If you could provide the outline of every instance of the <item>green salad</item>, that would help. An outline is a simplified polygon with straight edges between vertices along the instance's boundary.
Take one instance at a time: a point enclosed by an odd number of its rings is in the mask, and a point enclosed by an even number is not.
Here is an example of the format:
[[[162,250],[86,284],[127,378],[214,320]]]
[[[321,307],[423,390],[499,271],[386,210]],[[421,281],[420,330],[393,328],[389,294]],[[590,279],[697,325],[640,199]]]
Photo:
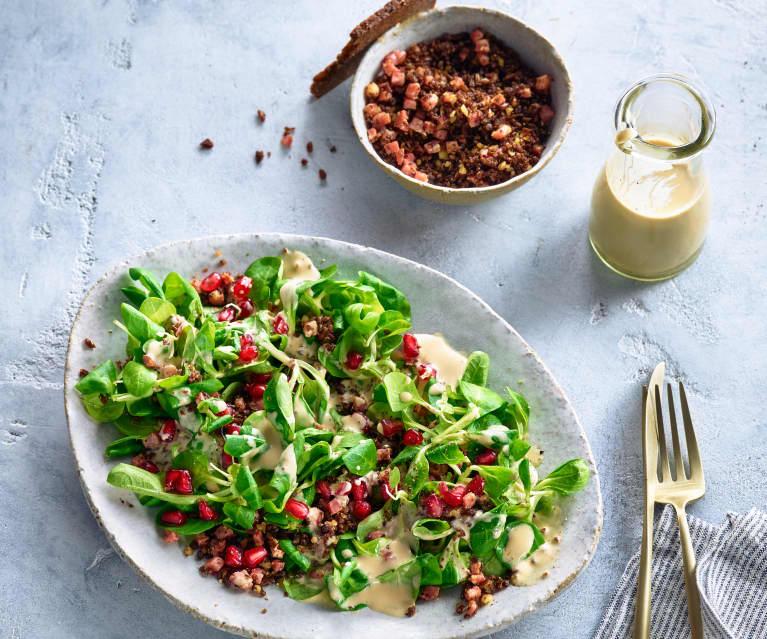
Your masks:
[[[543,478],[537,475],[544,454],[529,440],[529,405],[518,391],[488,388],[489,355],[476,351],[465,357],[438,335],[411,333],[411,305],[398,287],[362,270],[355,280],[337,279],[335,265],[319,270],[303,252],[287,251],[253,261],[242,274],[212,272],[197,280],[171,272],[162,281],[145,269],[131,268],[117,325],[127,339],[124,361],[107,360],[83,375],[76,387],[91,418],[114,426],[116,438],[105,448],[106,457],[120,460],[106,476],[110,484],[135,494],[141,504],[154,511],[157,525],[167,543],[183,542],[186,554],[197,553],[201,573],[214,576],[225,585],[263,595],[265,586],[277,583],[291,598],[355,610],[365,606],[396,616],[413,615],[417,600],[437,599],[444,588],[461,587],[456,612],[471,617],[507,585],[528,585],[547,576],[562,540],[559,501],[583,488],[589,480],[588,465],[581,459],[568,460]]]

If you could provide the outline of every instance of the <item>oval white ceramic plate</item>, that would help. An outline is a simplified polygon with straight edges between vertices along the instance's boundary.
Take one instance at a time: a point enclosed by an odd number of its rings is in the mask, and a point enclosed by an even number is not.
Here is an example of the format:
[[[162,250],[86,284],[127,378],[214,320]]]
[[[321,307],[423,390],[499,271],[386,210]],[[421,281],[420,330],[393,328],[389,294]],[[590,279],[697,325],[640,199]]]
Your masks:
[[[120,264],[104,275],[86,295],[72,329],[66,367],[65,398],[72,446],[86,498],[94,514],[117,552],[154,586],[179,607],[217,627],[248,636],[298,639],[336,636],[342,623],[345,635],[371,639],[398,636],[440,638],[477,636],[515,621],[540,606],[568,585],[592,559],[602,526],[602,503],[597,472],[585,433],[565,395],[543,363],[514,329],[468,289],[430,268],[384,252],[334,240],[277,234],[244,234],[183,241],[155,248]],[[276,588],[268,588],[268,600],[221,586],[216,580],[199,576],[194,558],[184,558],[179,545],[167,545],[160,539],[149,511],[138,505],[135,496],[107,485],[105,479],[111,464],[103,456],[104,447],[117,433],[112,426],[98,424],[88,417],[74,388],[81,368],[90,369],[105,358],[124,359],[124,336],[111,323],[119,315],[120,287],[128,283],[127,267],[142,266],[161,276],[173,269],[189,276],[216,265],[218,249],[228,261],[228,269],[243,269],[255,258],[279,253],[284,246],[304,251],[320,265],[338,263],[341,275],[353,277],[358,269],[366,269],[397,285],[413,303],[413,322],[415,331],[442,332],[455,347],[468,351],[480,348],[491,355],[491,384],[498,388],[525,380],[521,389],[531,405],[531,435],[545,451],[544,474],[566,459],[581,457],[588,461],[593,476],[585,489],[563,504],[566,517],[561,554],[549,577],[532,588],[511,587],[497,595],[494,603],[466,621],[453,614],[458,592],[447,592],[439,601],[422,604],[413,619],[392,618],[367,609],[354,613],[344,613],[290,600]],[[98,346],[93,351],[82,345],[85,338],[92,338]]]

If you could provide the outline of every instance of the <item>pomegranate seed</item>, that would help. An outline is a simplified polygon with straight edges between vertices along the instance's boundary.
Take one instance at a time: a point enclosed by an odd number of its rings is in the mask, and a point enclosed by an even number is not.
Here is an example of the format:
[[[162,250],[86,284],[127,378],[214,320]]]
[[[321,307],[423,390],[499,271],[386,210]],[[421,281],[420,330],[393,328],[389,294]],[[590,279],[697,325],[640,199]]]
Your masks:
[[[359,353],[352,350],[348,352],[346,358],[346,367],[350,370],[357,370],[363,362],[363,356]]]
[[[347,481],[341,481],[336,487],[334,493],[337,496],[343,496],[351,492],[352,486],[351,482]]]
[[[235,318],[235,310],[231,307],[224,308],[218,315],[216,319],[220,322],[229,322]]]
[[[226,435],[238,435],[241,431],[241,427],[238,425],[233,423],[229,423],[223,427],[223,430]]]
[[[194,493],[191,475],[188,470],[179,470],[178,478],[174,484],[175,491],[180,494],[190,494]]]
[[[331,489],[329,483],[324,480],[320,480],[315,483],[316,490],[323,498],[329,499],[332,495]]]
[[[372,508],[369,502],[365,501],[354,501],[352,504],[352,513],[357,519],[362,520],[366,518],[371,512]]]
[[[244,363],[248,363],[258,358],[258,351],[257,347],[248,345],[241,349],[239,355],[239,361]]]
[[[174,440],[175,438],[177,430],[177,425],[175,421],[171,419],[163,420],[163,424],[158,434],[160,440],[164,442],[169,442]]]
[[[251,381],[255,382],[257,384],[268,384],[271,379],[271,373],[256,373],[251,377]]]
[[[141,463],[140,468],[141,468],[149,472],[154,474],[158,474],[159,470],[158,466],[154,463],[148,460]]]
[[[279,315],[273,320],[273,326],[274,332],[278,334],[287,335],[289,331],[289,328],[287,323],[283,316]]]
[[[242,562],[245,567],[251,569],[257,567],[267,556],[267,551],[263,545],[246,550],[243,554]]]
[[[443,500],[451,507],[456,507],[461,505],[463,497],[466,492],[466,486],[461,485],[457,486],[452,489],[448,489],[447,485],[444,481],[439,483],[439,490]]]
[[[362,480],[355,480],[352,484],[351,495],[352,493],[352,499],[359,502],[365,499],[368,495],[368,487],[366,482]]]
[[[253,280],[247,276],[242,276],[235,284],[233,288],[233,293],[236,299],[243,299],[247,298],[249,294],[253,284]]]
[[[423,438],[422,434],[418,431],[414,429],[410,429],[404,432],[403,439],[404,445],[410,446],[415,445],[419,445],[423,442]]]
[[[172,511],[167,511],[161,515],[161,522],[167,525],[174,526],[181,526],[185,524],[187,520],[187,515],[183,512],[179,510]]]
[[[433,518],[438,518],[442,515],[443,509],[443,503],[435,493],[430,493],[423,501],[424,508],[429,516]]]
[[[491,465],[495,463],[497,459],[497,454],[495,450],[489,449],[485,449],[484,451],[478,454],[475,458],[475,463],[479,465]]]
[[[251,345],[255,344],[254,343],[252,335],[248,333],[244,333],[244,334],[240,336],[240,344],[241,348]]]
[[[253,313],[255,309],[253,303],[248,299],[239,302],[240,312],[240,318],[243,319],[250,317]]]
[[[175,469],[169,469],[165,474],[165,492],[173,492],[175,488],[176,483],[180,474],[180,471]]]
[[[420,363],[417,368],[417,374],[420,379],[427,380],[433,377],[437,377],[437,372],[435,368],[430,364],[426,363]]]
[[[232,545],[226,546],[225,555],[225,562],[227,566],[234,567],[240,567],[242,564],[242,549],[238,546]]]
[[[388,481],[381,484],[381,495],[383,500],[388,500],[394,497],[390,487]]]
[[[289,498],[285,506],[285,510],[294,517],[300,520],[304,520],[309,514],[309,507],[304,503],[291,498]]]
[[[246,392],[251,398],[253,400],[261,399],[263,396],[266,388],[265,384],[257,383],[250,383],[246,384],[244,388]]]
[[[206,501],[200,501],[198,505],[199,518],[206,521],[212,521],[218,519],[218,514]]]
[[[418,357],[420,351],[420,347],[417,340],[414,335],[410,334],[403,334],[403,352],[406,359],[414,359]]]
[[[222,455],[222,467],[225,471],[229,466],[231,466],[233,462],[233,460],[232,456],[225,452],[223,452]]]
[[[217,289],[221,286],[222,279],[219,273],[214,272],[207,276],[200,284],[200,289],[205,292],[211,292]]]
[[[468,491],[477,495],[482,495],[484,492],[484,488],[485,480],[480,474],[476,474],[472,479],[467,486]]]
[[[230,414],[230,410],[228,406],[226,406],[223,410],[216,414],[217,417],[225,416]]]
[[[383,419],[379,424],[378,431],[385,437],[390,438],[397,434],[403,429],[403,425],[401,421],[395,420]]]

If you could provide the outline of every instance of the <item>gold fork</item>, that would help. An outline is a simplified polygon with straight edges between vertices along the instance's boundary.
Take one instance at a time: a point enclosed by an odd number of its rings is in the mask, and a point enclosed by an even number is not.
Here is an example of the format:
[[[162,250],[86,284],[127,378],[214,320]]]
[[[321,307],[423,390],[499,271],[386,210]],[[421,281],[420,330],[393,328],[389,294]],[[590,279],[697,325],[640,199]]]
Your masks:
[[[668,405],[674,462],[674,473],[672,477],[666,443],[661,398],[665,367],[662,362],[656,368],[651,377],[649,389],[643,389],[643,453],[646,483],[645,517],[638,583],[634,635],[635,639],[649,638],[651,557],[653,533],[653,507],[655,502],[670,504],[675,508],[680,532],[688,608],[692,639],[703,639],[700,600],[695,577],[696,560],[689,533],[685,510],[687,504],[702,497],[705,493],[705,481],[696,438],[683,384],[679,381],[679,392],[689,465],[689,474],[686,474],[681,451],[671,384],[667,386]]]

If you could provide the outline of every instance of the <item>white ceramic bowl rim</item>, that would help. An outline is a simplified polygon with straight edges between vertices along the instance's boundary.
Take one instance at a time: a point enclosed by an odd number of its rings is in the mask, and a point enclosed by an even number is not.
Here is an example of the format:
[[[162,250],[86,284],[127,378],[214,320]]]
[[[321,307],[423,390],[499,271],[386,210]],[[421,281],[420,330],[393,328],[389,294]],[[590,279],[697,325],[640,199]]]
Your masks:
[[[549,40],[527,24],[504,12],[494,9],[464,5],[452,5],[444,7],[431,9],[415,15],[396,25],[378,38],[368,49],[359,64],[353,78],[350,95],[350,107],[353,124],[360,140],[366,148],[367,131],[358,124],[365,121],[355,114],[354,97],[355,93],[364,91],[364,85],[368,84],[360,75],[360,69],[364,67],[367,60],[371,55],[378,55],[378,46],[384,43],[394,35],[410,27],[413,23],[437,14],[446,15],[453,10],[464,10],[468,12],[480,12],[493,15],[499,19],[514,22],[517,26],[543,41],[551,48],[552,56],[560,65],[565,74],[564,83],[568,88],[567,112],[560,129],[556,131],[552,130],[542,155],[532,168],[504,182],[484,187],[448,187],[420,181],[407,175],[383,160],[371,145],[369,151],[377,163],[388,172],[393,173],[423,188],[449,193],[464,193],[468,192],[487,193],[503,189],[519,181],[528,179],[541,171],[560,148],[573,119],[573,88],[569,73],[560,54]],[[513,50],[513,46],[506,44]],[[529,61],[524,62],[530,66]]]
[[[563,591],[581,573],[594,556],[602,528],[602,500],[598,472],[588,441],[579,420],[563,391],[556,383],[550,371],[520,335],[482,299],[458,282],[436,270],[408,259],[376,249],[328,238],[278,233],[244,233],[231,235],[212,236],[169,242],[122,261],[108,270],[86,293],[75,318],[69,340],[65,370],[64,398],[72,451],[85,498],[98,523],[118,555],[130,565],[146,581],[179,608],[216,627],[245,636],[252,636],[253,629],[240,626],[202,611],[193,603],[183,601],[155,582],[121,546],[114,533],[105,526],[89,486],[85,480],[83,467],[74,444],[73,425],[69,404],[70,394],[75,397],[74,384],[78,374],[72,364],[75,329],[90,298],[103,282],[150,254],[184,244],[193,245],[201,241],[213,242],[222,247],[234,240],[260,240],[278,242],[285,246],[315,242],[333,249],[360,251],[437,277],[458,289],[473,301],[506,331],[514,336],[526,350],[525,356],[532,357],[541,371],[555,384],[556,399],[571,415],[579,430],[586,459],[592,474],[590,482],[596,498],[596,518],[587,552],[576,569],[556,584],[556,588],[546,596],[533,600],[528,607],[511,616],[498,619],[484,626],[468,628],[462,624],[455,623],[452,639],[478,636],[511,624],[529,612],[533,612]],[[258,636],[282,639],[291,635],[266,633],[259,629]],[[407,633],[408,627],[403,625],[402,632]],[[301,610],[297,609],[296,615],[301,617]]]

